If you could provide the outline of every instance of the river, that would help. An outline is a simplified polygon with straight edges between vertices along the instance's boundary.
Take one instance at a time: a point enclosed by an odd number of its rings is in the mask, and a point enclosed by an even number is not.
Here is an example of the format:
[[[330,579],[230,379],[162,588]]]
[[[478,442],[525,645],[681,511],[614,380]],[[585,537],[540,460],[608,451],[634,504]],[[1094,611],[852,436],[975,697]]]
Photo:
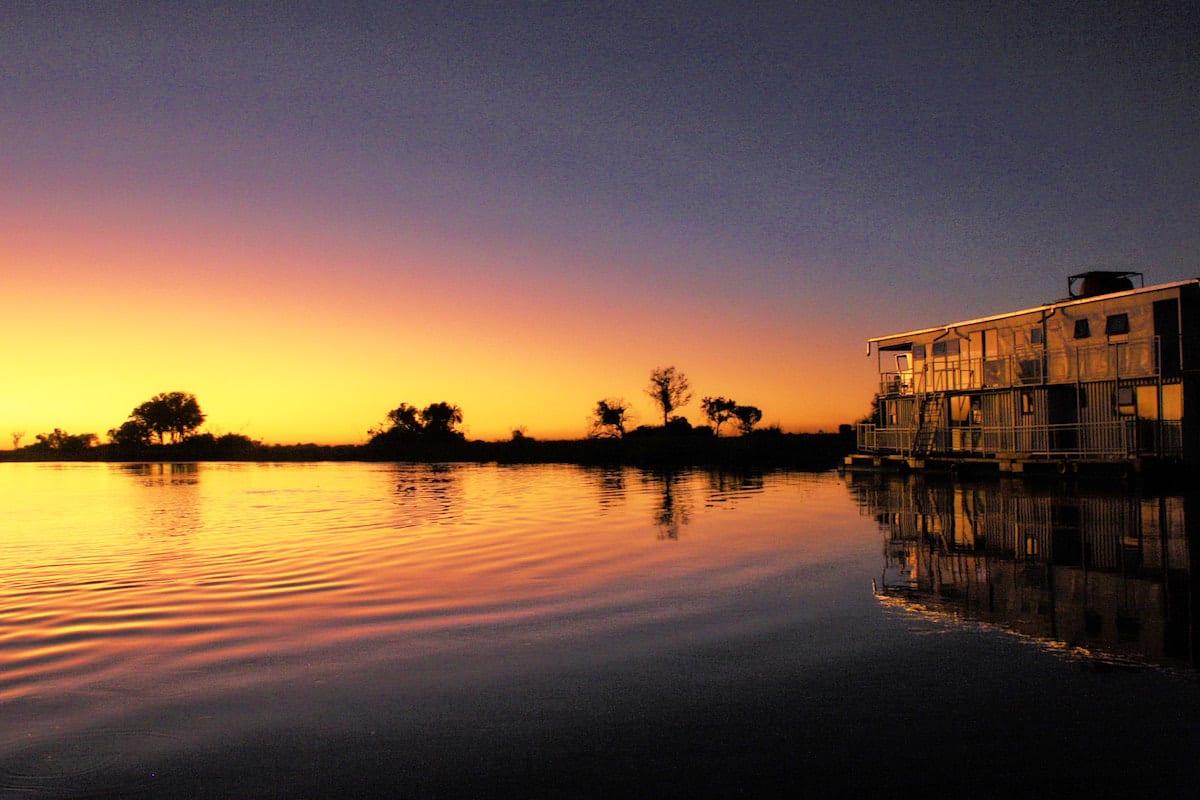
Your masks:
[[[789,472],[735,473],[554,466],[323,464],[0,464],[0,797],[552,797],[852,795],[900,788],[990,796],[1141,793],[1191,797],[1200,776],[1200,684],[1196,681],[1195,498],[1000,482],[974,485]]]

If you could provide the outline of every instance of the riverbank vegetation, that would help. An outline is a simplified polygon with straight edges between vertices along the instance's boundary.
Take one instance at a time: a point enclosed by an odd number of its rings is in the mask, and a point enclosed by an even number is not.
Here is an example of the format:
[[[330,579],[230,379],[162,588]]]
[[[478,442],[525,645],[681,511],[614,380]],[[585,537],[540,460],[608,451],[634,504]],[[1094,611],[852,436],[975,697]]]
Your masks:
[[[420,408],[404,403],[385,413],[383,421],[369,429],[366,443],[349,445],[266,444],[241,434],[216,435],[199,431],[206,418],[195,396],[184,392],[164,392],[135,407],[126,421],[108,431],[105,443],[95,433],[71,434],[61,429],[36,435],[33,443],[20,447],[25,432],[12,432],[13,450],[0,452],[0,461],[456,461],[464,462],[770,466],[815,469],[833,468],[855,447],[851,426],[843,425],[838,433],[786,434],[777,426],[757,428],[763,411],[725,397],[704,397],[700,405],[709,425],[695,426],[675,412],[692,400],[688,378],[670,367],[654,369],[646,392],[661,410],[663,425],[641,425],[630,430],[630,407],[622,398],[599,399],[581,440],[537,440],[518,428],[504,441],[468,440],[461,428],[465,415],[459,406],[443,401]],[[731,422],[739,435],[721,435],[722,425]]]
[[[83,447],[44,447],[37,445],[0,452],[0,461],[246,461],[271,462],[322,461],[450,461],[461,462],[616,464],[642,465],[755,466],[807,469],[835,468],[854,447],[853,433],[788,434],[769,428],[744,437],[715,437],[699,427],[687,433],[644,427],[620,439],[539,440],[525,436],[494,442],[475,440],[441,441],[414,441],[395,447],[371,443],[359,445],[265,444],[235,433],[218,436],[202,433],[177,443],[135,446],[106,443]]]

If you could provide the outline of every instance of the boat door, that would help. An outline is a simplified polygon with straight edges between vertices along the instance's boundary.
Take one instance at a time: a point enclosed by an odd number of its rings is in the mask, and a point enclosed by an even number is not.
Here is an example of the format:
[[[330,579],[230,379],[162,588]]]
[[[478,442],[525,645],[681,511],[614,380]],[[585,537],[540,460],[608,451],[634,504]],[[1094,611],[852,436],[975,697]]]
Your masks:
[[[913,364],[912,353],[898,353],[896,356],[896,369],[900,391],[901,394],[911,394],[913,389]]]

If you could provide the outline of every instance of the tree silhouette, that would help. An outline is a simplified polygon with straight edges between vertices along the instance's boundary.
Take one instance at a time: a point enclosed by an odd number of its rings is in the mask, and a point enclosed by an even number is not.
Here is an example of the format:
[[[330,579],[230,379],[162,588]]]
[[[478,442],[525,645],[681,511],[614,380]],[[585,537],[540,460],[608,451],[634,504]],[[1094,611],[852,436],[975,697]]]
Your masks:
[[[722,397],[704,397],[701,401],[701,407],[707,419],[714,424],[715,435],[719,437],[720,426],[733,417],[733,411],[737,406],[736,401]]]
[[[744,435],[751,433],[758,422],[762,419],[763,413],[760,408],[750,405],[739,405],[734,408],[732,412],[733,416],[738,420],[738,425],[740,432]]]
[[[615,398],[609,398],[598,401],[594,411],[589,435],[593,438],[622,438],[625,434],[625,426],[629,411],[628,405],[623,399]]]
[[[130,415],[130,419],[140,423],[159,438],[159,443],[163,444],[168,434],[173,443],[187,438],[204,422],[205,418],[194,395],[181,392],[171,392],[159,394],[138,406]]]
[[[411,406],[406,403],[401,403],[398,407],[389,411],[386,415],[391,424],[391,428],[406,433],[419,433],[422,429],[422,424],[420,418],[420,412],[415,406]]]
[[[13,446],[13,450],[19,449],[21,439],[25,436],[25,431],[12,431],[11,436]]]
[[[464,436],[454,428],[463,422],[463,414],[459,406],[443,402],[433,403],[420,411],[420,418],[424,434],[436,438],[460,437]]]
[[[144,446],[149,444],[153,433],[143,421],[130,418],[117,428],[110,429],[107,434],[111,443],[118,446]]]
[[[652,398],[662,411],[664,428],[667,426],[671,412],[689,403],[692,397],[689,381],[683,373],[677,372],[674,366],[664,368],[656,368],[651,372],[650,383],[645,391]]]
[[[444,402],[437,402],[418,410],[415,406],[403,403],[386,414],[386,428],[372,428],[369,432],[373,441],[378,443],[425,439],[461,439],[465,437],[455,427],[463,422],[463,414],[459,406]]]
[[[40,449],[55,450],[63,452],[78,452],[95,446],[98,442],[98,437],[93,433],[88,433],[72,435],[57,427],[49,434],[41,433],[37,434],[35,447]]]

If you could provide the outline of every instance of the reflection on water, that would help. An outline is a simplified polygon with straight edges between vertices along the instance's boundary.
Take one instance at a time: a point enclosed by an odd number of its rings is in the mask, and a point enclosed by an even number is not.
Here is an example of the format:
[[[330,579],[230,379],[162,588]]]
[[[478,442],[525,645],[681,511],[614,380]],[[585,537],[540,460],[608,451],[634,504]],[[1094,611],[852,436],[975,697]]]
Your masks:
[[[614,466],[602,466],[583,470],[583,474],[596,484],[597,499],[601,514],[609,509],[621,506],[625,499],[628,470],[622,467]]]
[[[763,492],[765,481],[763,473],[751,471],[731,473],[718,470],[703,473],[704,480],[701,485],[695,482],[696,472],[675,469],[643,470],[640,474],[641,485],[656,494],[656,505],[652,518],[660,540],[678,540],[682,529],[689,524],[698,503],[706,509],[732,507],[738,498],[748,498]]]
[[[433,524],[447,524],[453,522],[461,512],[464,501],[464,492],[460,477],[454,467],[442,464],[414,465],[398,474],[396,487],[397,525],[404,527]]]
[[[200,465],[195,463],[131,463],[118,465],[120,470],[135,479],[147,491],[131,493],[131,510],[136,514],[138,534],[143,537],[185,538],[201,528]]]
[[[654,523],[659,532],[659,539],[678,540],[681,527],[689,523],[692,512],[692,499],[689,494],[682,486],[682,475],[677,471],[645,472],[642,477],[645,484],[659,491],[658,500],[654,515]]]
[[[835,474],[731,473],[537,465],[295,464],[104,465],[0,464],[4,534],[0,564],[0,797],[594,797],[805,796],[832,782],[840,796],[890,796],[899,781],[914,794],[979,794],[980,786],[1012,786],[1013,769],[1102,787],[1128,763],[1140,764],[1140,795],[1172,796],[1200,770],[1194,757],[1200,694],[1165,670],[1083,670],[990,626],[944,626],[945,609],[997,621],[1012,607],[1023,630],[1064,638],[1080,626],[1098,642],[1134,640],[1149,652],[1158,628],[1164,654],[1184,649],[1178,603],[1191,600],[1179,573],[1192,551],[1171,526],[1189,507],[1175,498],[1141,499],[1119,510],[1097,493],[1059,502],[1052,494],[1009,487],[1003,492],[912,483],[847,483]],[[881,605],[868,589],[879,569],[878,528],[853,502],[854,494],[886,524],[889,557],[884,583],[942,615],[928,620]],[[900,774],[896,732],[945,757],[927,774]],[[1117,537],[1090,533],[1094,520],[1122,531]]]
[[[291,753],[313,741],[329,748],[321,769],[354,776],[342,740],[379,730],[374,758],[421,781],[420,763],[470,761],[476,747],[443,744],[475,736],[499,759],[524,735],[527,760],[550,730],[585,736],[618,708],[628,717],[641,713],[645,700],[762,680],[766,664],[791,665],[809,657],[825,629],[818,627],[802,653],[787,644],[797,634],[777,635],[811,619],[823,603],[795,599],[828,581],[819,566],[846,546],[836,532],[855,516],[806,533],[799,521],[822,519],[827,506],[846,506],[844,486],[827,477],[538,466],[306,464],[4,464],[4,554],[0,578],[0,796],[65,796],[109,791],[156,794],[148,778],[168,758],[196,769],[194,753],[213,753],[209,775],[247,775],[240,748],[291,736]],[[254,786],[253,795],[295,796],[302,786]],[[411,731],[439,732],[427,740]]]
[[[129,474],[142,478],[142,485],[148,486],[163,485],[195,485],[198,481],[200,470],[200,465],[196,463],[130,463],[117,465],[120,469]]]
[[[849,483],[861,506],[874,516],[885,533],[884,570],[876,585],[881,598],[918,612],[980,621],[1075,650],[1074,654],[1123,663],[1149,662],[1197,666],[1197,626],[1200,616],[1193,576],[1197,566],[1196,529],[1188,524],[1198,498],[1176,494],[1137,494],[1108,487],[1079,488],[1014,481],[972,484],[913,477],[853,476]]]

